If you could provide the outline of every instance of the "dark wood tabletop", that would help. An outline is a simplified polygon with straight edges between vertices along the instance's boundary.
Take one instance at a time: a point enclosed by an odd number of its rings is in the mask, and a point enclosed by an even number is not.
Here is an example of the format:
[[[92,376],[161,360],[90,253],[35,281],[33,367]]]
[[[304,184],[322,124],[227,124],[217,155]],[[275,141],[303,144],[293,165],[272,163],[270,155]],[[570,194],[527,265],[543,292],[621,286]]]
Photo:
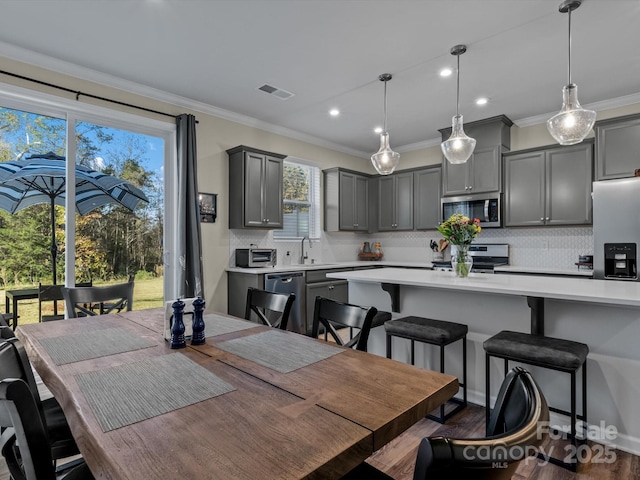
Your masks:
[[[457,392],[458,385],[456,377],[420,369],[368,353],[348,350],[289,373],[280,373],[217,348],[215,343],[270,330],[263,326],[207,338],[204,346],[171,351],[163,337],[164,309],[152,309],[105,316],[19,326],[17,332],[43,381],[61,403],[83,455],[96,478],[121,479],[203,479],[338,478]],[[76,380],[76,375],[179,352],[235,387],[234,391],[104,433]],[[151,347],[57,366],[38,340],[81,332],[91,332],[108,327],[120,327],[152,342]],[[279,335],[299,335],[279,331]]]

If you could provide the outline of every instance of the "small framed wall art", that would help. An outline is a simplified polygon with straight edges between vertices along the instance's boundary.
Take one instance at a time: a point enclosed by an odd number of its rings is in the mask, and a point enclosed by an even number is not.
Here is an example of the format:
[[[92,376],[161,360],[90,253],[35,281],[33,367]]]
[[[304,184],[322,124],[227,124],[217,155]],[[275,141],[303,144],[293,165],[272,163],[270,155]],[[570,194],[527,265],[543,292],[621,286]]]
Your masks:
[[[216,219],[217,215],[217,194],[203,193],[199,193],[199,211],[200,219],[201,223],[214,223]]]

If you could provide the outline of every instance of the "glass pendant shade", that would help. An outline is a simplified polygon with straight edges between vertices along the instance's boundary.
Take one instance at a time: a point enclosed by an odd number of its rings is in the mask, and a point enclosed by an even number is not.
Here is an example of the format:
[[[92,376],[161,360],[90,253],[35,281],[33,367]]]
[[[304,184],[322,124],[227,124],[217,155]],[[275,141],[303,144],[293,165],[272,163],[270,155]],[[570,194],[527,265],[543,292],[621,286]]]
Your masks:
[[[579,143],[586,137],[593,127],[596,119],[596,111],[588,110],[582,108],[578,100],[577,93],[577,85],[573,84],[569,84],[563,87],[563,103],[561,111],[547,120],[547,128],[552,137],[561,145],[571,145]]]
[[[371,156],[372,163],[378,173],[382,175],[388,175],[392,173],[399,164],[400,154],[392,150],[389,145],[389,136],[388,132],[382,132],[380,135],[380,150]]]
[[[453,117],[452,122],[452,133],[448,140],[441,143],[441,148],[444,155],[451,164],[461,164],[466,162],[472,154],[476,145],[476,140],[467,136],[463,129],[463,116],[459,114]]]

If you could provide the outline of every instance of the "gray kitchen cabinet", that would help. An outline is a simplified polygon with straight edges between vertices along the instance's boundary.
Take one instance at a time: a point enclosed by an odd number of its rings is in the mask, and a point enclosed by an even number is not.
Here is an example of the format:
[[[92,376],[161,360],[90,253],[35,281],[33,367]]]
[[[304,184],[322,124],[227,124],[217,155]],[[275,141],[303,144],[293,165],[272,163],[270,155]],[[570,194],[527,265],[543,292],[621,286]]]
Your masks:
[[[502,154],[510,150],[510,128],[513,123],[504,114],[475,122],[470,122],[464,126],[467,135],[477,140],[476,147],[471,157],[463,164],[451,164],[444,157],[442,162],[443,196],[462,195],[475,193],[500,192],[502,185]],[[443,141],[449,138],[451,131],[451,127],[440,130]]]
[[[442,220],[441,197],[442,167],[440,165],[414,171],[414,188],[413,192],[414,202],[414,226],[416,230],[433,230]]]
[[[634,176],[634,171],[640,168],[640,115],[637,114],[595,122],[595,150],[596,180],[602,180],[629,177]]]
[[[264,290],[265,280],[265,274],[260,274],[233,272],[227,272],[228,286],[228,301],[227,310],[229,315],[235,316],[241,318],[245,317],[247,293],[249,287]]]
[[[324,193],[325,209],[324,222],[326,231],[347,231],[370,232],[370,215],[378,209],[370,207],[374,202],[370,193],[371,187],[369,183],[369,176],[357,172],[336,168],[323,171],[324,175]]]
[[[385,176],[381,176],[378,180],[378,196],[379,200],[378,209],[378,231],[414,230],[414,211],[413,206],[414,198],[414,176],[413,172],[406,172]]]
[[[331,269],[311,270],[307,271],[306,280],[306,323],[307,333],[311,333],[315,304],[315,300],[317,296],[328,298],[343,303],[348,303],[348,281],[328,278],[326,274],[331,273],[354,270],[347,266],[346,268]]]
[[[287,156],[243,146],[239,146],[226,151],[229,157],[229,228],[239,229],[244,228],[259,228],[274,229],[283,228],[283,159]]]
[[[593,141],[585,141],[580,144],[566,147],[557,146],[541,149],[533,149],[516,153],[506,154],[504,158],[505,180],[505,227],[527,226],[579,225],[592,223],[591,187],[593,178]]]

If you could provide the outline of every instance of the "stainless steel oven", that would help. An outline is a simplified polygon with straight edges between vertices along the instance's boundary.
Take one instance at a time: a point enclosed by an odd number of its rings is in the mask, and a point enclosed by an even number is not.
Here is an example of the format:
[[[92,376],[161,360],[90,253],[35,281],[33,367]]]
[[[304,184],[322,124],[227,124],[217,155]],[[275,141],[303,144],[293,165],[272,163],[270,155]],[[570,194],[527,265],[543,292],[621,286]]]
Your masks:
[[[481,228],[502,227],[501,202],[501,195],[497,193],[479,194],[451,197],[445,197],[441,199],[443,221],[447,219],[454,213],[460,213],[472,219],[477,218],[481,221]]]

